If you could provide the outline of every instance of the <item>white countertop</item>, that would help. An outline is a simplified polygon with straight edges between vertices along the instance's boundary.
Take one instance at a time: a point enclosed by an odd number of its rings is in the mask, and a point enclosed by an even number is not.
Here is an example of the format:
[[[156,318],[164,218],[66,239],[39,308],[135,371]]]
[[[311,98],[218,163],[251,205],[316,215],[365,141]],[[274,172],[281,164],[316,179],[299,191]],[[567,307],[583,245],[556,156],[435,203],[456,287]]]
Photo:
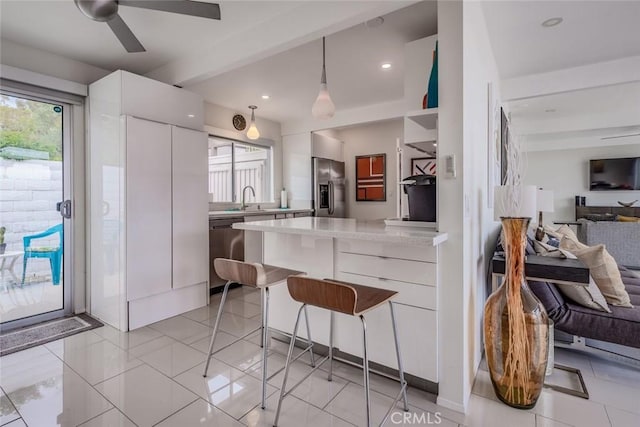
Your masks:
[[[213,211],[209,211],[209,217],[241,217],[255,215],[265,215],[281,213],[294,213],[309,212],[313,212],[313,209],[302,209],[280,208],[272,208],[262,209],[258,210],[249,208],[251,209],[245,210],[231,210]]]
[[[382,220],[376,221],[367,221],[352,219],[317,217],[300,217],[285,219],[245,222],[233,224],[233,228],[251,231],[273,232],[317,236],[322,237],[353,239],[405,244],[415,246],[436,246],[447,240],[448,234],[429,229],[408,227],[386,226]]]

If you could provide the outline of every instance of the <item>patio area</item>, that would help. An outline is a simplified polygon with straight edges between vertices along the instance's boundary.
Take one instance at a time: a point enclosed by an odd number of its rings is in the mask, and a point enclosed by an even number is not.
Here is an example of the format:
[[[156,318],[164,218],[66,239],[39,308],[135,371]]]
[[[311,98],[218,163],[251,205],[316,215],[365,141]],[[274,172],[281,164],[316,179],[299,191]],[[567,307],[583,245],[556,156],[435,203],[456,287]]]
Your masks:
[[[26,282],[24,286],[14,282],[8,283],[5,290],[5,282],[0,287],[0,323],[6,322],[34,315],[48,312],[62,308],[63,294],[63,289],[62,285],[54,286],[49,278],[48,280]]]

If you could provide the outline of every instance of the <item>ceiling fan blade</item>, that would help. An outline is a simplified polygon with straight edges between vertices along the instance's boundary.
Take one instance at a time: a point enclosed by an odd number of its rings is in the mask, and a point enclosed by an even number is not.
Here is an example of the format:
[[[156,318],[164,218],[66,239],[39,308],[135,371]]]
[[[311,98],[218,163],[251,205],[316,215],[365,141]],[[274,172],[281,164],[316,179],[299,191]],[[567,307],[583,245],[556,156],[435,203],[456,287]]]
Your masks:
[[[119,0],[118,5],[127,6],[181,14],[219,20],[221,19],[220,6],[216,3],[210,3],[197,1],[181,0]]]
[[[120,16],[116,14],[113,18],[106,22],[124,47],[129,53],[140,52],[145,52],[145,49],[127,25]]]

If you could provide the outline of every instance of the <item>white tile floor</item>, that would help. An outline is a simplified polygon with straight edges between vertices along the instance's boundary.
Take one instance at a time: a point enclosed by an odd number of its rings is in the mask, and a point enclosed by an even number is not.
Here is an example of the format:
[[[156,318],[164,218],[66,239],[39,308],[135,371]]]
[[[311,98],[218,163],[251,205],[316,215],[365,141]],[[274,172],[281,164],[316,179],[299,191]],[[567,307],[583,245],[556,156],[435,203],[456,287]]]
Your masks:
[[[261,353],[258,334],[253,335],[214,355],[207,378],[202,377],[212,320],[216,313],[219,297],[212,297],[212,305],[125,334],[107,326],[0,358],[0,425],[38,427],[59,426],[169,426],[182,427],[207,425],[220,427],[267,426],[272,425],[282,373],[269,381],[267,410],[259,408]],[[640,427],[640,371],[594,357],[556,348],[556,362],[581,368],[592,399],[586,400],[545,389],[536,407],[526,411],[513,409],[499,402],[493,392],[484,363],[477,374],[467,414],[461,414],[436,405],[433,396],[415,389],[409,389],[410,410],[415,416],[408,425],[542,427],[589,426]],[[325,382],[325,372],[319,371],[285,400],[280,425],[300,427],[309,426],[325,427],[360,426],[364,424],[363,392],[361,370],[336,362],[333,383]],[[223,346],[255,325],[259,316],[259,295],[246,289],[236,289],[230,292],[231,303],[226,309],[219,346]],[[372,418],[377,421],[381,419],[398,388],[397,382],[372,375]],[[289,376],[292,381],[308,372],[304,356]],[[270,354],[269,373],[284,365],[284,358],[278,354]],[[286,351],[286,345],[272,340],[272,349]],[[397,425],[388,420],[387,426]]]

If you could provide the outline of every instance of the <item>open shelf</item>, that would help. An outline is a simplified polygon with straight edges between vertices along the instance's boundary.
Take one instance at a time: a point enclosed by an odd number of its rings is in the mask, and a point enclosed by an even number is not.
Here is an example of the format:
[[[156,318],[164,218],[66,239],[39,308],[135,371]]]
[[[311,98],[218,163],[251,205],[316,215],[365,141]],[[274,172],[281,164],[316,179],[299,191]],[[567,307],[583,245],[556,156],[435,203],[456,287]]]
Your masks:
[[[431,109],[426,109],[410,111],[404,116],[409,119],[410,119],[426,129],[436,129],[436,123],[438,115],[438,108],[429,108]]]

